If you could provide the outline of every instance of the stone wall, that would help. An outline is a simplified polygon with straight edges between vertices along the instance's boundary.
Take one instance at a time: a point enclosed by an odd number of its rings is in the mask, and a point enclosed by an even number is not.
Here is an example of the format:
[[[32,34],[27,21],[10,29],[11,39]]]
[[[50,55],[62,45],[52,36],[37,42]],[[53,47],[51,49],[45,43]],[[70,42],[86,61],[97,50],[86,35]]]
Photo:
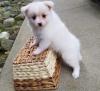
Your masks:
[[[7,57],[9,53],[14,42],[14,40],[15,40],[20,28],[22,23],[24,19],[24,17],[21,13],[20,10],[21,6],[23,6],[30,2],[30,0],[3,0],[1,1],[0,2],[0,67],[3,67],[3,63],[4,64]]]

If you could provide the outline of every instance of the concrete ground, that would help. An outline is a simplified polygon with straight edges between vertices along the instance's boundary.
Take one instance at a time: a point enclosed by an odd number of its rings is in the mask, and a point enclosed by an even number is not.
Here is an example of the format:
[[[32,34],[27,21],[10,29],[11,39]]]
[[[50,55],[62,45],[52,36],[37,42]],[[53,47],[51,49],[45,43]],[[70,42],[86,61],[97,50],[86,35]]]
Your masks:
[[[89,2],[89,0],[54,0],[55,4],[56,11],[57,11],[61,18],[63,20],[70,30],[72,32],[80,39],[82,47],[83,60],[81,64],[81,69],[80,78],[76,80],[73,79],[71,75],[72,71],[70,68],[62,64],[61,79],[60,78],[59,88],[56,90],[54,91],[100,91],[100,7],[99,9],[94,5]],[[9,56],[2,71],[0,79],[0,91],[14,91],[13,83],[12,78],[12,63],[13,59],[18,51],[25,43],[27,39],[32,33],[31,29],[27,23],[27,21],[26,20],[23,24],[14,44]]]

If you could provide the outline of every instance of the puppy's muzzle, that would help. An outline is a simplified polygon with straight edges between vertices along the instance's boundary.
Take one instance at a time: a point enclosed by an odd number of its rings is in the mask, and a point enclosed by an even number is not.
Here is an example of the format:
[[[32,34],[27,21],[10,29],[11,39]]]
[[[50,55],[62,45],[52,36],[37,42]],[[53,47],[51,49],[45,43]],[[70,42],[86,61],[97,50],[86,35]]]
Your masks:
[[[38,23],[38,26],[41,27],[42,27],[42,23]]]

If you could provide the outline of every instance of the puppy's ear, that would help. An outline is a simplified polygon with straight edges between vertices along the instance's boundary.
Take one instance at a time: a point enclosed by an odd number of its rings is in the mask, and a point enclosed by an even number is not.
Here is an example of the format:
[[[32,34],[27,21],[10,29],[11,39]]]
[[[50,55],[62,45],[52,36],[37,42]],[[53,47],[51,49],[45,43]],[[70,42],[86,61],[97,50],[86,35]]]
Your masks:
[[[55,4],[51,1],[43,1],[43,2],[49,9],[53,9],[54,5]]]
[[[28,5],[26,6],[21,7],[21,11],[25,17],[27,14],[29,5],[28,7]]]

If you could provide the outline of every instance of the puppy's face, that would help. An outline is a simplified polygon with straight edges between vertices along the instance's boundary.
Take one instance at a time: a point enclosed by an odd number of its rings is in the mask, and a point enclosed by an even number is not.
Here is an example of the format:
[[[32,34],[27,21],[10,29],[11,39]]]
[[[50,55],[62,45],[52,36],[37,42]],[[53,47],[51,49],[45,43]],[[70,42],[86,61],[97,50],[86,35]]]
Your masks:
[[[33,27],[40,28],[44,27],[48,22],[49,20],[50,13],[54,5],[55,4],[51,1],[45,1],[41,2],[33,2],[29,4],[28,5],[21,8],[22,13],[24,13],[24,15],[28,18],[30,23],[31,23]]]

